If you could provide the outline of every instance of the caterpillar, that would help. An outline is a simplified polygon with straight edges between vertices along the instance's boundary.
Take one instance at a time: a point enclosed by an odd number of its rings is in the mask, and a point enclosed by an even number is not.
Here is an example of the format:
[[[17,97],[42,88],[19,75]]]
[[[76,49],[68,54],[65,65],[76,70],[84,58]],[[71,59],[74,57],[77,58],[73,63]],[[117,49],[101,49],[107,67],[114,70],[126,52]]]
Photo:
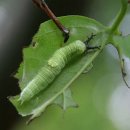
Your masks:
[[[73,42],[68,45],[57,50],[47,62],[47,64],[41,68],[37,75],[31,80],[23,90],[20,95],[20,97],[19,99],[21,103],[28,101],[40,92],[44,90],[55,78],[62,70],[68,62],[70,60],[71,60],[74,55],[77,56],[82,54],[90,47],[87,47],[88,43],[88,41],[90,41],[94,35],[93,35],[85,42],[83,42],[79,40],[77,40]],[[93,48],[98,48],[96,47],[95,47]]]

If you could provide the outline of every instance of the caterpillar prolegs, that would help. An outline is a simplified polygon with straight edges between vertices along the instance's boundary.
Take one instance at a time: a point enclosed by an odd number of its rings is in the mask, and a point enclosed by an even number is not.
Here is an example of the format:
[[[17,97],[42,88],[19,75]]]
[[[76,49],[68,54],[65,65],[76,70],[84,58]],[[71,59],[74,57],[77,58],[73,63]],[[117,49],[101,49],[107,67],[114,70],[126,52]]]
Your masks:
[[[79,40],[77,40],[57,50],[48,61],[46,65],[42,67],[40,71],[38,73],[27,85],[23,90],[20,95],[19,101],[22,103],[28,101],[36,95],[41,91],[43,91],[55,78],[62,70],[68,62],[70,60],[71,60],[74,55],[77,56],[82,54],[86,51],[88,47],[88,43],[87,42],[83,42]]]

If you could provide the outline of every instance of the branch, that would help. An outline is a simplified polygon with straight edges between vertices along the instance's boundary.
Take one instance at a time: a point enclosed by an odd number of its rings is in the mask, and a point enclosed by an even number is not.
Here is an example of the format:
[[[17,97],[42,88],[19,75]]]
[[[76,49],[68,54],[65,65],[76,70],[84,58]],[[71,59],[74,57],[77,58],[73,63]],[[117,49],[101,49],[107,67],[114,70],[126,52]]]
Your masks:
[[[120,24],[126,13],[127,9],[128,2],[127,4],[126,0],[121,0],[121,2],[122,6],[120,11],[116,18],[111,27],[111,31],[113,34],[116,30],[117,31],[118,28]],[[129,3],[130,1],[130,0],[128,1]]]
[[[47,5],[45,1],[43,0],[32,0],[37,6],[49,16],[49,18],[53,20],[53,21],[56,25],[61,31],[62,33],[63,31],[64,41],[65,43],[69,38],[69,31],[66,27],[65,28],[62,24],[57,18]]]

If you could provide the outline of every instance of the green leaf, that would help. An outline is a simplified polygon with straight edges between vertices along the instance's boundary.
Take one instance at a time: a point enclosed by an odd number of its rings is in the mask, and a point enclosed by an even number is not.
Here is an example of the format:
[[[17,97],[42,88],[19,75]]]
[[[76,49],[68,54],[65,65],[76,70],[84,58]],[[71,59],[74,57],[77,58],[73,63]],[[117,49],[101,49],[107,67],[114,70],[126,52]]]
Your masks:
[[[130,58],[130,35],[125,36],[124,37],[122,36],[114,36],[113,38],[114,42],[113,40],[115,47],[117,47],[118,48],[121,54],[126,56]]]
[[[63,109],[64,110],[65,110],[70,107],[77,107],[78,106],[74,101],[72,97],[72,94],[70,89],[69,88],[67,89],[60,95],[59,96],[54,102],[56,104],[62,107]]]
[[[31,120],[41,115],[41,114],[46,108],[48,106],[54,103],[56,103],[56,99],[61,101],[58,103],[65,109],[70,106],[74,106],[75,103],[72,101],[71,94],[67,89],[85,69],[90,66],[92,62],[98,55],[102,50],[104,46],[108,43],[109,38],[108,29],[96,21],[82,16],[65,16],[67,17],[63,17],[59,18],[59,19],[65,27],[67,27],[70,31],[70,37],[66,44],[63,43],[64,39],[61,32],[59,30],[52,21],[48,21],[42,24],[41,25],[38,32],[37,33],[34,37],[31,45],[23,50],[23,62],[20,66],[20,67],[16,76],[19,80],[20,89],[22,90],[25,88],[29,81],[33,79],[35,75],[37,75],[38,71],[46,64],[47,60],[51,57],[54,52],[62,46],[66,45],[70,43],[75,40],[79,40],[84,41],[93,33],[97,35],[91,41],[91,46],[101,46],[101,49],[97,49],[96,51],[85,54],[87,55],[80,56],[75,59],[69,63],[50,85],[48,86],[46,90],[41,92],[34,97],[29,101],[22,104],[18,101],[19,96],[17,96],[10,98],[10,100],[14,105],[18,111],[20,115],[24,116],[31,115],[32,115]],[[61,95],[64,100],[64,103],[61,99]]]

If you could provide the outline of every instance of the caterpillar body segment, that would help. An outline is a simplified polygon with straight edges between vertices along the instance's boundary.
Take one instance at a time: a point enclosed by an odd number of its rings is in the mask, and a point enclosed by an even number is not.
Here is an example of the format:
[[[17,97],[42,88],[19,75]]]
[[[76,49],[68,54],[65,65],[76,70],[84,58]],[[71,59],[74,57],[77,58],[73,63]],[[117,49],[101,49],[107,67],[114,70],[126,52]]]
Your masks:
[[[84,53],[86,51],[86,47],[85,43],[79,40],[77,40],[57,50],[48,61],[46,65],[42,67],[40,71],[38,73],[27,85],[23,90],[20,95],[19,101],[22,103],[29,101],[29,100],[35,96],[40,92],[44,90],[45,88],[49,86],[49,85],[62,70],[68,62],[68,61],[72,59],[73,55],[77,55],[77,56]]]
[[[53,67],[58,66],[62,67],[63,68],[69,60],[72,56],[73,57],[74,54],[79,55],[83,53],[86,49],[86,45],[82,42],[79,40],[76,41],[64,47],[59,49],[59,50],[55,52],[53,56],[48,60],[48,64]]]

